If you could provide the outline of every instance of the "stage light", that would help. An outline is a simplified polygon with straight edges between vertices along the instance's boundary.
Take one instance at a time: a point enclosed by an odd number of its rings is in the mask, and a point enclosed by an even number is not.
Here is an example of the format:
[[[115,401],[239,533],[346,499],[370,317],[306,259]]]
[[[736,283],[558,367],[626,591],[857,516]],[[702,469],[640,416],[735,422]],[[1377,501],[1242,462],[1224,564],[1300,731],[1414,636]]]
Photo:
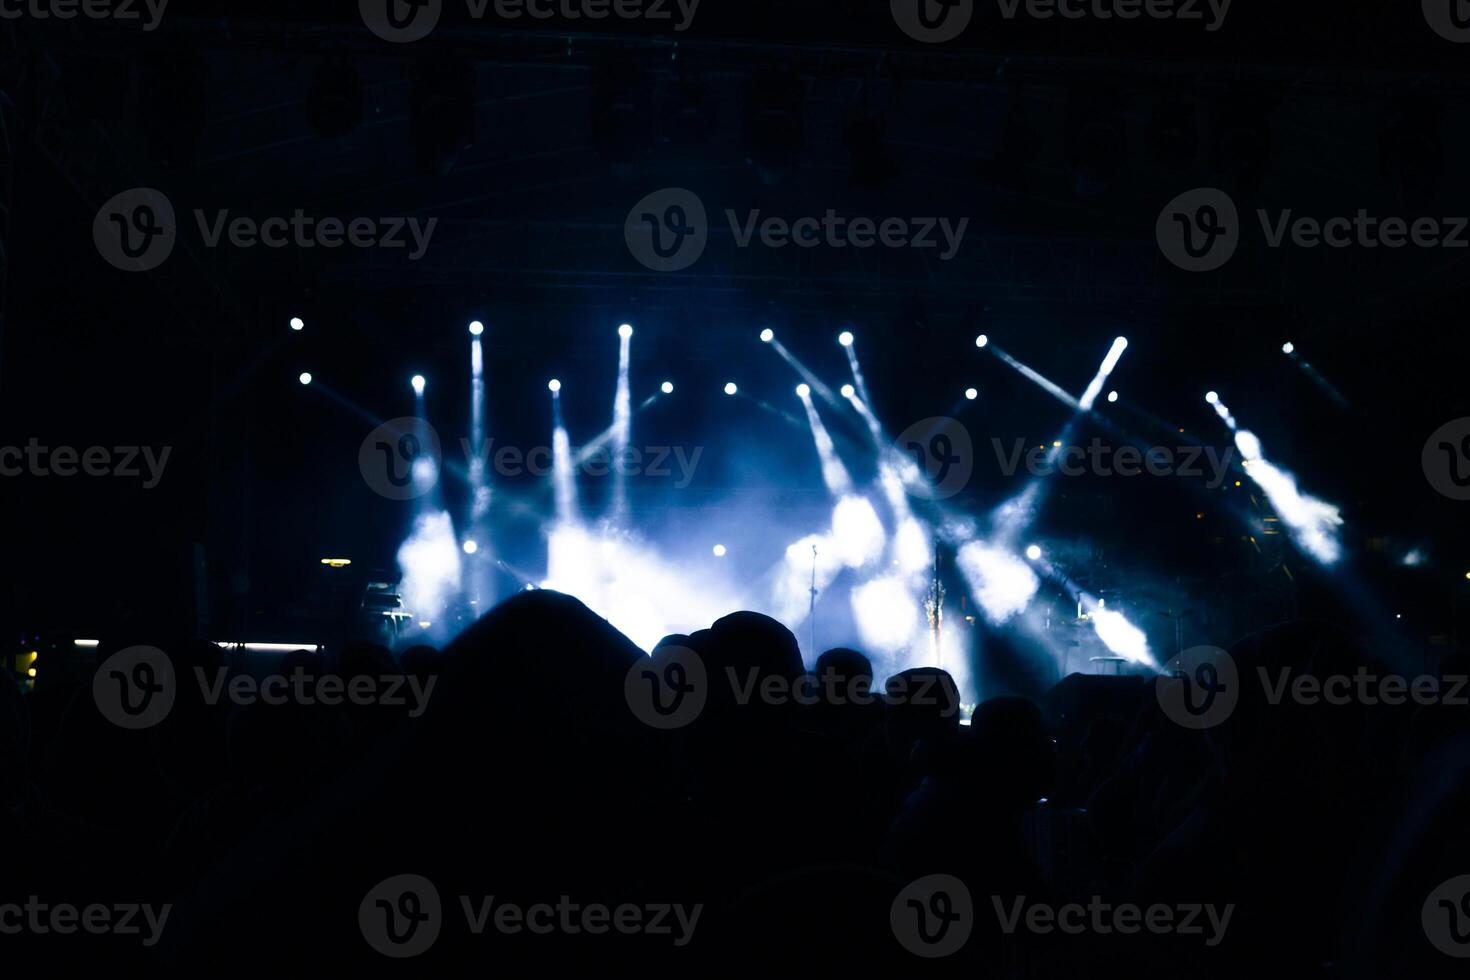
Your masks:
[[[774,339],[774,330],[767,328],[760,332],[760,340],[765,343],[771,343]]]
[[[674,390],[674,386],[672,382],[666,381],[662,383],[661,388],[662,393],[667,394],[672,394]]]
[[[1282,352],[1288,355],[1294,353],[1295,347],[1292,342],[1286,342],[1282,347]]]
[[[724,557],[728,554],[727,549],[723,544],[717,544],[713,547],[712,552],[715,557]]]
[[[965,398],[972,401],[977,399],[979,393],[977,389],[972,387],[966,389],[965,393]]]
[[[1465,572],[1465,578],[1470,581],[1470,571]]]
[[[802,398],[806,398],[810,396],[810,385],[803,383],[796,387],[796,394]]]
[[[1110,391],[1107,397],[1107,401],[1110,403],[1116,403],[1119,397],[1119,393],[1115,390],[1114,391]]]
[[[842,396],[849,399],[853,398],[856,392],[854,386],[851,384],[846,384],[841,387],[840,391]]]
[[[844,347],[851,347],[854,342],[854,337],[852,333],[848,331],[844,331],[839,335],[838,340],[839,344]]]
[[[559,393],[562,387],[562,383],[557,379],[553,379],[548,382],[548,390],[554,393]]]
[[[1218,404],[1220,399],[1219,398],[1218,393],[1212,390],[1206,393],[1205,398],[1206,402],[1212,405]]]
[[[988,344],[988,335],[982,334],[975,339],[975,346],[978,348],[985,348]]]
[[[305,386],[311,384],[313,380],[313,376],[308,372],[304,372],[299,375],[298,380],[301,385]]]
[[[1061,448],[1063,444],[1061,440],[1055,440],[1052,444],[1052,448]]]
[[[624,323],[618,329],[619,336],[625,339],[630,338],[633,334],[633,328],[630,324]]]
[[[462,545],[462,549],[466,555],[473,555],[477,553],[479,549],[478,543],[472,539],[466,539]]]
[[[477,337],[482,335],[484,331],[484,326],[482,322],[478,321],[472,321],[469,326],[469,331],[472,335]]]
[[[1037,545],[1034,544],[1027,547],[1025,553],[1027,558],[1033,561],[1039,560],[1042,556],[1042,549]]]
[[[324,558],[319,562],[323,565],[333,568],[342,568],[352,565],[351,559],[341,558]]]
[[[292,317],[289,322],[290,328],[294,331],[300,331],[304,329],[304,321],[299,317]]]
[[[728,382],[723,389],[725,394],[733,396],[738,392],[738,386],[733,382]]]
[[[100,646],[100,641],[92,639],[75,639],[73,642],[74,646],[80,648],[95,648]]]
[[[416,394],[421,395],[424,393],[426,386],[426,379],[421,375],[414,375],[411,380],[411,386]]]

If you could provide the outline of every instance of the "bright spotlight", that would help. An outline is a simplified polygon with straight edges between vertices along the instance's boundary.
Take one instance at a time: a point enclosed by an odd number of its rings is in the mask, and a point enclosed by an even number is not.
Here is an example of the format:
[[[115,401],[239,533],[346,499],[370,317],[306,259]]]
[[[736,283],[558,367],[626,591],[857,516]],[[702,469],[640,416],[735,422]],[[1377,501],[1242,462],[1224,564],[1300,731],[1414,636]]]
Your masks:
[[[722,544],[717,544],[713,547],[712,552],[715,557],[725,557],[727,554],[727,548]]]
[[[1295,351],[1294,343],[1290,342],[1286,342],[1282,347],[1282,352],[1289,355]]]
[[[662,383],[660,391],[665,394],[672,394],[674,390],[674,386],[672,382],[666,381]]]
[[[304,372],[300,374],[298,379],[301,385],[309,385],[312,383],[313,379],[312,375],[308,372]]]
[[[466,555],[473,555],[477,553],[479,549],[478,543],[472,539],[468,539],[462,543],[462,549]]]
[[[972,401],[977,399],[979,393],[977,389],[972,387],[966,389],[965,393],[965,398]]]
[[[982,334],[976,337],[975,344],[977,348],[985,348],[988,344],[988,335]]]
[[[844,331],[839,335],[838,340],[839,344],[844,347],[851,347],[854,342],[854,337],[852,333],[848,331]]]
[[[1110,403],[1117,403],[1120,394],[1115,390],[1109,392],[1106,400]]]
[[[738,391],[738,386],[733,382],[727,382],[723,389],[726,395],[735,395]]]
[[[854,386],[851,384],[846,384],[841,387],[840,392],[843,397],[850,399],[854,397],[856,392]]]
[[[299,317],[292,317],[289,322],[290,328],[294,331],[300,331],[304,329],[304,321]]]
[[[469,331],[472,335],[477,337],[482,335],[484,331],[484,326],[482,322],[478,321],[473,321],[469,326]]]
[[[548,382],[548,390],[554,393],[559,393],[563,385],[558,379],[553,379]]]
[[[1219,400],[1218,393],[1212,390],[1206,393],[1205,398],[1206,402],[1212,405],[1218,404]]]
[[[765,343],[771,343],[774,339],[774,330],[767,328],[761,331],[760,336],[760,340]]]
[[[809,397],[810,393],[810,385],[803,383],[796,387],[796,393],[799,397],[804,398]]]
[[[1042,557],[1042,549],[1037,545],[1034,544],[1027,547],[1025,552],[1026,556],[1029,560],[1036,561]]]
[[[630,338],[633,334],[633,328],[630,324],[624,323],[619,326],[618,331],[620,337],[625,339]]]
[[[415,375],[411,380],[411,384],[416,394],[423,395],[426,385],[426,379],[421,375]]]

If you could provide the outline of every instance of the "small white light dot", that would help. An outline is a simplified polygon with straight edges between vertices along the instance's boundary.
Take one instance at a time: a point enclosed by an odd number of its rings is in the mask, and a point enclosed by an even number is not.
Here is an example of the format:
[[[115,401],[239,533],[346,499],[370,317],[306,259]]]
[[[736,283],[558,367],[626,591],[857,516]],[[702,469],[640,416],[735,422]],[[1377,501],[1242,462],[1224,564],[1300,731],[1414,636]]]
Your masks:
[[[727,548],[722,544],[717,544],[713,547],[712,552],[715,557],[725,557],[727,554]]]

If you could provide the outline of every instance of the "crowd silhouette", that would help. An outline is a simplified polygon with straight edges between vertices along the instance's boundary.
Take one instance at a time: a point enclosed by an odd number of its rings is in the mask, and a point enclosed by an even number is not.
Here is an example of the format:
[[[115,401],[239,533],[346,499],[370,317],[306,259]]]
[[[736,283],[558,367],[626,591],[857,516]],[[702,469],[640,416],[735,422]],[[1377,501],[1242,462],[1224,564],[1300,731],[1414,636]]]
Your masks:
[[[708,669],[709,703],[687,726],[658,731],[628,709],[625,680],[646,654],[571,596],[530,591],[499,605],[443,651],[420,646],[397,654],[365,643],[323,654],[292,653],[276,669],[368,678],[398,672],[437,682],[422,714],[383,705],[211,704],[188,682],[160,725],[127,731],[104,718],[87,678],[60,679],[25,694],[8,674],[0,682],[0,831],[8,845],[0,902],[169,903],[167,926],[154,946],[114,935],[0,934],[0,956],[46,964],[252,972],[612,968],[646,973],[821,970],[821,975],[897,970],[1004,978],[1231,976],[1262,968],[1271,976],[1394,977],[1446,975],[1464,965],[1426,943],[1421,908],[1437,884],[1470,868],[1470,726],[1460,705],[1273,705],[1256,668],[1345,673],[1374,663],[1364,645],[1331,625],[1296,621],[1250,637],[1230,649],[1240,667],[1241,703],[1226,724],[1192,732],[1165,717],[1148,678],[1068,678],[1041,699],[988,698],[963,725],[956,690],[945,672],[925,667],[886,680],[876,698],[841,696],[877,683],[861,651],[829,649],[815,663],[817,702],[742,700],[729,676],[793,685],[807,674],[794,635],[769,617],[742,611],[659,645],[694,651]],[[509,903],[698,904],[704,909],[689,943],[654,934],[470,931],[465,912],[488,895]],[[1031,903],[1231,904],[1235,910],[1222,940],[1142,929],[1132,934],[1005,929],[1002,913],[1020,899]],[[359,906],[379,881],[410,873],[435,884],[444,921],[433,947],[412,960],[387,957],[364,938]],[[894,896],[928,875],[954,876],[969,890],[970,937],[955,953],[929,958],[894,935]],[[104,638],[96,658],[142,642],[167,651],[181,677],[222,664],[219,648],[153,635]],[[1450,677],[1466,666],[1450,657],[1432,672]]]

